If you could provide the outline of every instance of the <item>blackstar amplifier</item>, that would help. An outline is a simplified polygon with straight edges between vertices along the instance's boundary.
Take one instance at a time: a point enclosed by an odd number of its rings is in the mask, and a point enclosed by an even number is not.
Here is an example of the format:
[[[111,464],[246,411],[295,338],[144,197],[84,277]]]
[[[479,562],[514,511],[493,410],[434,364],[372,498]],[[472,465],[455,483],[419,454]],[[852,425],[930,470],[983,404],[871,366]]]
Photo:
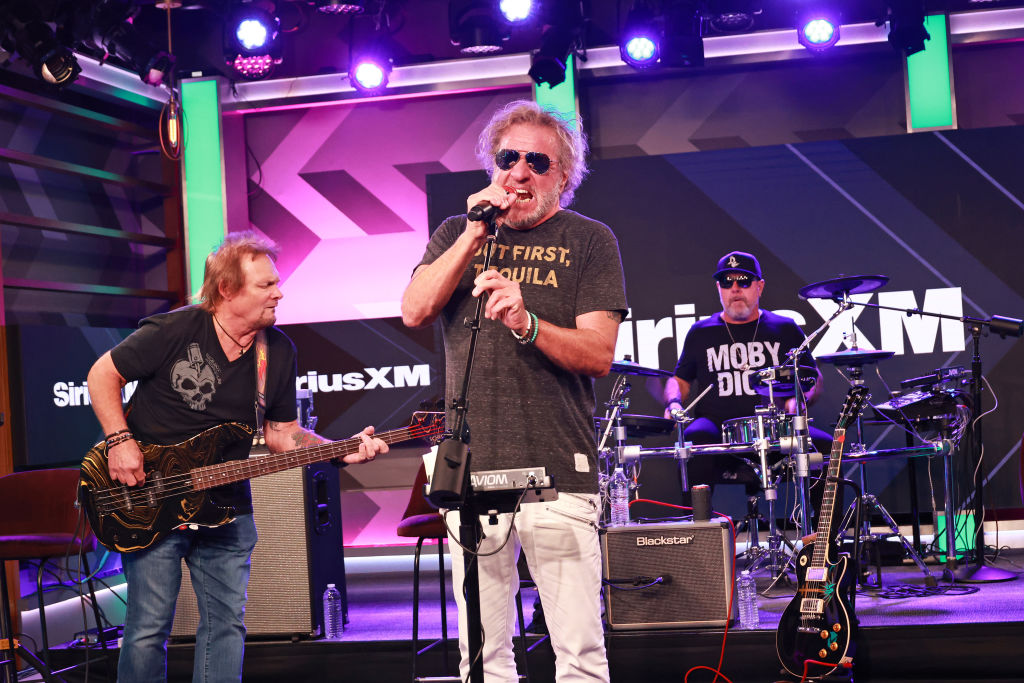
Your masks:
[[[604,576],[608,584],[604,587],[606,621],[613,630],[723,626],[736,616],[736,605],[733,599],[732,613],[726,618],[729,597],[733,590],[731,575],[735,547],[728,520],[716,518],[706,522],[678,522],[639,524],[608,528],[603,535]]]

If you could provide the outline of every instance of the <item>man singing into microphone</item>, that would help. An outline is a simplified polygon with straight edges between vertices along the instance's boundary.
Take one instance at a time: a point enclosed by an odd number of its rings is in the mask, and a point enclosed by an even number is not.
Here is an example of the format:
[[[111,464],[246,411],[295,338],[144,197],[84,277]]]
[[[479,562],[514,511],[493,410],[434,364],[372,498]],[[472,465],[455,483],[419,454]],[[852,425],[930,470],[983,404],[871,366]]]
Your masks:
[[[467,198],[467,212],[496,212],[498,228],[490,271],[482,271],[488,225],[465,215],[449,218],[435,231],[402,299],[404,323],[417,328],[440,319],[446,352],[446,379],[448,404],[460,392],[471,332],[462,321],[473,317],[477,296],[486,299],[468,399],[472,471],[544,466],[560,493],[556,502],[524,504],[517,515],[501,514],[497,526],[482,518],[483,537],[479,561],[485,680],[517,682],[512,645],[518,555],[522,549],[541,596],[555,654],[557,681],[607,681],[609,676],[600,611],[601,565],[597,528],[601,507],[593,423],[594,406],[593,379],[609,373],[618,326],[627,308],[618,243],[606,225],[565,209],[586,173],[586,143],[578,121],[571,125],[532,102],[516,100],[495,114],[479,138],[476,154],[491,177],[491,184]],[[450,542],[458,606],[462,677],[470,672],[461,548]]]

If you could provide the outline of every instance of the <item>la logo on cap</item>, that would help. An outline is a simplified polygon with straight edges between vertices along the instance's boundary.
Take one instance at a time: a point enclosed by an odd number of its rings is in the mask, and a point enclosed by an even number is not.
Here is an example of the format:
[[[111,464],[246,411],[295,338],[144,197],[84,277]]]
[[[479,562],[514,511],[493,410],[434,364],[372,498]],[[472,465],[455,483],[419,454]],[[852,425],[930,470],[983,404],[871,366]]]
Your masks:
[[[735,256],[730,256],[728,262],[727,260],[727,264],[732,268],[735,268],[739,266],[739,263]]]

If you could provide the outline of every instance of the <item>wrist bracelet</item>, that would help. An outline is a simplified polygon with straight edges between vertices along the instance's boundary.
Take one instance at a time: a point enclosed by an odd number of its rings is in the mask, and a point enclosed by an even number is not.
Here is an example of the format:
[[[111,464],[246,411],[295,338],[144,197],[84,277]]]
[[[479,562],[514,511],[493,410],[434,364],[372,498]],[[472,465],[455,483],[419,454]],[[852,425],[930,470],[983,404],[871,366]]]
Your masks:
[[[104,440],[108,441],[117,436],[123,434],[131,434],[130,429],[126,428],[124,429],[107,434],[104,438]]]
[[[125,432],[117,436],[112,439],[106,441],[106,445],[108,449],[112,447],[116,446],[133,439],[133,435],[129,432]]]
[[[536,314],[530,313],[533,323],[533,329],[532,334],[528,342],[524,342],[527,344],[533,344],[537,337],[539,330],[539,320]]]
[[[518,335],[515,331],[511,330],[510,331],[514,337],[520,344],[527,345],[532,344],[535,340],[537,336],[539,327],[539,322],[538,317],[533,313],[527,310],[527,313],[530,319],[530,325],[527,330],[523,335]]]
[[[521,336],[514,330],[510,329],[512,336],[519,342],[524,344],[529,343],[527,340],[530,336],[533,330],[534,322],[536,317],[528,311],[526,311],[528,318],[528,328]]]

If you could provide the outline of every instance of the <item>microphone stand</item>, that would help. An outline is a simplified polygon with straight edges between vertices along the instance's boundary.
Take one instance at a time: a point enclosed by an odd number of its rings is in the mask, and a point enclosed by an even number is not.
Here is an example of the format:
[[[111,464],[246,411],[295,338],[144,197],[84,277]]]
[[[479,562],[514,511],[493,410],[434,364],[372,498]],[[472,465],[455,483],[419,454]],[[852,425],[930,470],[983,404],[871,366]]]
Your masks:
[[[470,340],[462,386],[459,394],[452,404],[455,414],[452,426],[439,446],[430,485],[429,501],[435,506],[460,510],[459,541],[463,548],[464,581],[463,586],[467,617],[467,636],[470,671],[469,680],[473,683],[484,683],[482,620],[480,610],[479,581],[479,565],[476,554],[482,540],[478,506],[469,483],[471,456],[469,445],[470,435],[466,417],[468,410],[468,394],[481,323],[484,297],[480,296],[477,300],[473,319],[468,318],[463,322],[470,330]],[[483,273],[489,269],[496,240],[496,220],[498,212],[494,212],[488,219],[488,236],[484,252]]]
[[[946,518],[947,532],[946,573],[952,576],[954,581],[966,583],[980,583],[1016,580],[1016,574],[984,564],[984,508],[983,504],[984,476],[981,466],[981,458],[983,451],[982,424],[978,417],[982,414],[981,401],[982,365],[980,351],[980,335],[987,329],[995,332],[1004,338],[1008,336],[1017,337],[1024,335],[1024,321],[1004,316],[994,315],[986,319],[924,311],[920,308],[908,309],[850,300],[846,296],[832,298],[841,306],[852,304],[878,309],[902,312],[908,317],[915,315],[926,316],[959,321],[967,325],[972,337],[972,388],[971,393],[973,414],[975,419],[968,451],[973,469],[975,533],[974,542],[974,566],[966,565],[958,570],[956,566],[956,551],[953,533],[949,533],[956,520]],[[949,490],[950,480],[947,484],[947,496],[951,495]]]

